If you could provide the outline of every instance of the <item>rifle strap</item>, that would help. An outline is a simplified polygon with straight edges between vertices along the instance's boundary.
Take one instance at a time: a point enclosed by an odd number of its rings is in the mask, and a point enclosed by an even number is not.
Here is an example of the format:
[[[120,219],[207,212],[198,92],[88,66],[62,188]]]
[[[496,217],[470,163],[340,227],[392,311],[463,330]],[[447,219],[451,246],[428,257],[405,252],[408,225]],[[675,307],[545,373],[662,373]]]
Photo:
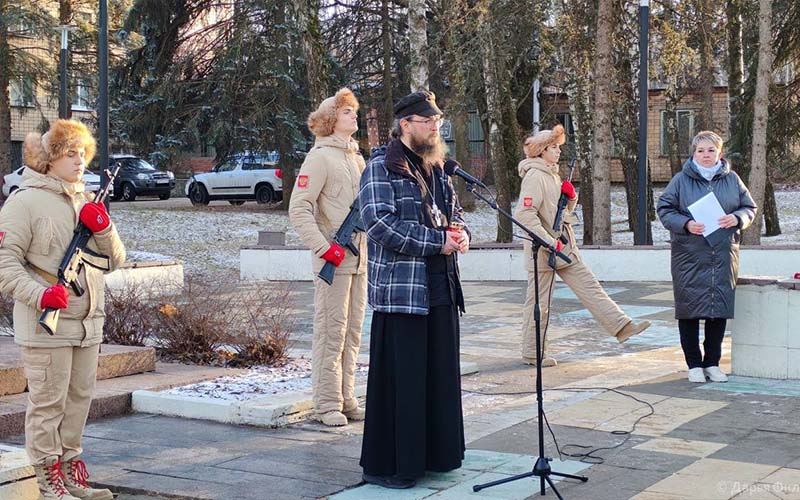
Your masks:
[[[58,282],[58,277],[38,267],[28,263],[29,267],[38,275],[41,277],[51,285],[56,285]]]

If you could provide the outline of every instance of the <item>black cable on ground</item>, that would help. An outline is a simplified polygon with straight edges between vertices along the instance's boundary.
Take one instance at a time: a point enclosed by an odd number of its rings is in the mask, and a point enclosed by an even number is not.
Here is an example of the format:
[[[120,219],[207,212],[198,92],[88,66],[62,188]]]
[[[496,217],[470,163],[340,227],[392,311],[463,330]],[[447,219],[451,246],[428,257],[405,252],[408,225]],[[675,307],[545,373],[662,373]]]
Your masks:
[[[630,439],[636,428],[642,420],[655,414],[655,410],[652,404],[636,397],[616,389],[604,387],[571,387],[558,389],[544,389],[544,391],[597,391],[612,392],[629,398],[641,403],[649,408],[649,412],[635,420],[630,430],[621,430],[609,431],[612,436],[625,436],[620,442],[612,446],[596,447],[580,444],[565,444],[563,448],[572,447],[589,451],[568,453],[560,447],[554,432],[544,412],[542,416],[557,449],[560,460],[564,457],[575,458],[582,462],[596,465],[604,463],[605,459],[594,454],[601,451],[613,450],[622,446]],[[468,393],[488,396],[509,395],[534,395],[537,391],[501,392],[484,392],[464,389],[463,391]]]

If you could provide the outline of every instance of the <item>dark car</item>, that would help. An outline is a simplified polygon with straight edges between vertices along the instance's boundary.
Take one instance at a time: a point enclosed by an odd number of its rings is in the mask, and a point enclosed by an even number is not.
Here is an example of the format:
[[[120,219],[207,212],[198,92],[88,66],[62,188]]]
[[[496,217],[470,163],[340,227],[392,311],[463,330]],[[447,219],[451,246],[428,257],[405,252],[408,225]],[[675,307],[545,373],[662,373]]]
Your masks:
[[[163,200],[169,199],[175,184],[174,174],[170,171],[160,171],[141,158],[131,155],[110,155],[110,162],[113,167],[120,163],[121,167],[114,181],[114,192],[116,200],[122,199],[126,201],[133,201],[138,195],[154,195]]]

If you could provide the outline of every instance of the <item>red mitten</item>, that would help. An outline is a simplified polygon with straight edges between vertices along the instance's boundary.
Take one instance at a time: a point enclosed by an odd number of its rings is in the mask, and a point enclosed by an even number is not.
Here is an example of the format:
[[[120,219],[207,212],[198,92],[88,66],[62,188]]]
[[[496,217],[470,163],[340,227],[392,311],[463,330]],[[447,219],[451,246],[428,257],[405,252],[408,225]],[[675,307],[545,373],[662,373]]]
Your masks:
[[[110,224],[110,219],[104,204],[100,203],[88,202],[82,208],[79,215],[81,222],[94,233],[100,232],[107,228]]]
[[[331,243],[329,248],[322,256],[323,259],[333,264],[338,267],[343,261],[345,256],[345,252],[342,247],[335,243]]]
[[[575,199],[576,195],[575,189],[572,183],[568,180],[563,180],[561,187],[561,193],[565,194],[570,200]]]
[[[800,272],[798,272],[794,274],[794,279],[800,279]]]
[[[563,247],[562,243],[560,239],[557,239],[556,242],[555,248],[557,252],[561,252],[561,251]]]
[[[48,308],[63,309],[67,308],[69,297],[67,289],[62,285],[58,284],[47,288],[44,293],[41,300],[41,308],[44,309]]]

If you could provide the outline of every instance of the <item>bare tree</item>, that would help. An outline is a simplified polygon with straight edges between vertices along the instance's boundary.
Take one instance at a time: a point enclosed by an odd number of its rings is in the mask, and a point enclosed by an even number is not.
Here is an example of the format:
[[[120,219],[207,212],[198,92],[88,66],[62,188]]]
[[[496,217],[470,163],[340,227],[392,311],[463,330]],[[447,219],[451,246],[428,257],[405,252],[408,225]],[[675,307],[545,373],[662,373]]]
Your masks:
[[[767,131],[769,116],[769,89],[772,77],[772,65],[774,57],[772,45],[771,19],[772,15],[772,0],[759,0],[758,29],[758,59],[754,108],[751,160],[752,165],[749,176],[749,188],[754,201],[762,213],[765,199],[765,185],[767,181]],[[744,233],[743,242],[749,245],[759,245],[761,241],[761,233],[763,216],[760,212],[750,228]]]
[[[612,133],[612,115],[611,82],[613,77],[612,66],[612,29],[614,22],[614,9],[612,0],[599,0],[598,9],[596,39],[596,55],[593,73],[595,82],[594,97],[595,110],[593,128],[592,164],[594,201],[593,208],[593,244],[611,245],[610,196],[611,154],[613,138]]]
[[[502,133],[503,111],[500,93],[500,83],[497,65],[498,61],[498,56],[492,20],[492,12],[486,9],[481,20],[481,35],[487,116],[489,123],[489,130],[490,156],[497,194],[497,204],[506,211],[510,211],[510,198],[508,176],[505,160],[506,155]],[[505,218],[498,216],[497,242],[511,242],[512,232],[511,222]]]
[[[429,88],[428,65],[427,55],[428,51],[427,33],[426,4],[425,0],[409,0],[408,5],[408,33],[410,62],[409,69],[411,90],[415,91]]]
[[[308,81],[312,109],[328,96],[328,80],[326,58],[321,45],[321,32],[319,16],[320,5],[318,0],[297,0],[294,4],[298,27],[301,37]]]

